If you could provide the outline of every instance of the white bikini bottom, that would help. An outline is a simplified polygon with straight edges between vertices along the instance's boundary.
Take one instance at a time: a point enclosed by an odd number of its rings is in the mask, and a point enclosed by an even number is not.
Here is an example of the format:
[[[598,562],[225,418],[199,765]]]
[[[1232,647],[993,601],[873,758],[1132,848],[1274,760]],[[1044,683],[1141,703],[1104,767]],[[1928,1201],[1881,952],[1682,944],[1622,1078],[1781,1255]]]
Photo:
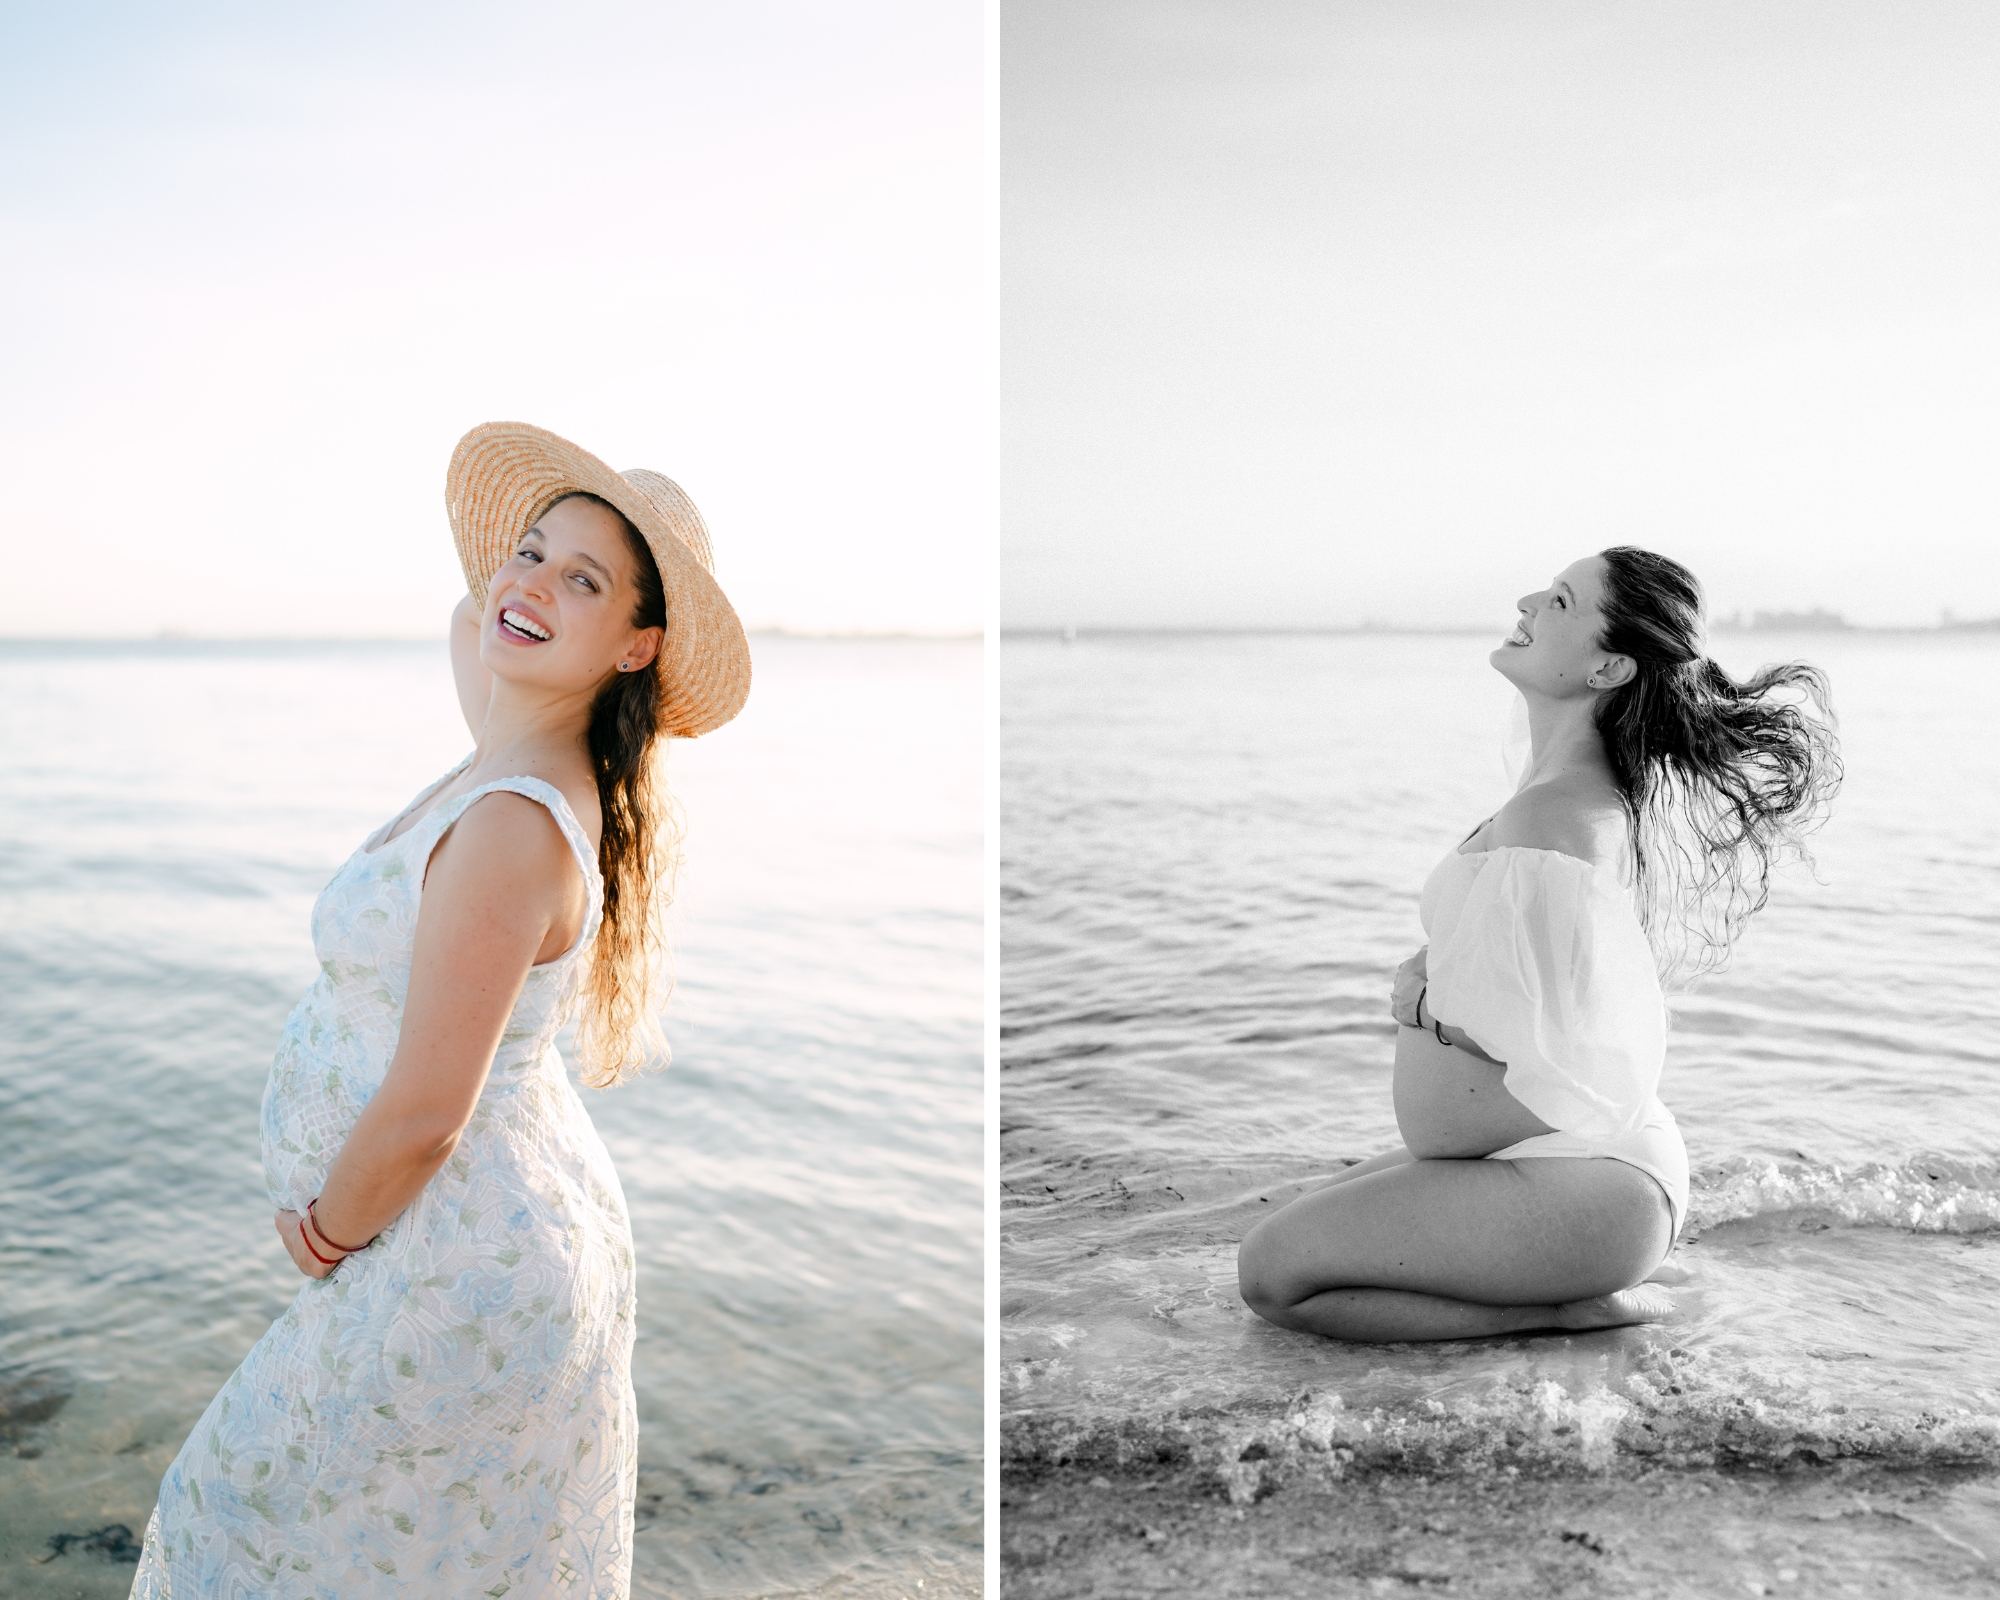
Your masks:
[[[1489,1154],[1486,1159],[1606,1157],[1624,1162],[1650,1175],[1659,1185],[1669,1201],[1676,1239],[1686,1218],[1689,1199],[1689,1170],[1686,1150],[1675,1121],[1664,1105],[1655,1097],[1638,1129],[1609,1140],[1592,1140],[1561,1131],[1534,1137]]]

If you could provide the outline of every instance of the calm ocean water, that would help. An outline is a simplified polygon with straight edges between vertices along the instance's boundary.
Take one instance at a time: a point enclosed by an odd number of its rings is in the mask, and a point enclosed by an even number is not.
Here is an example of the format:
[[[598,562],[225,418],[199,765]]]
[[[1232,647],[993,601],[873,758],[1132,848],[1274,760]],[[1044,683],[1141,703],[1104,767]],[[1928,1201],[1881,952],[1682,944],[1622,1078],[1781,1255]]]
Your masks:
[[[981,647],[976,643],[759,640],[755,694],[736,724],[673,752],[669,772],[686,810],[689,849],[674,921],[679,986],[668,1016],[672,1069],[585,1100],[622,1174],[639,1252],[640,1491],[634,1595],[976,1595],[981,1565]],[[145,1524],[161,1472],[222,1380],[295,1292],[298,1280],[271,1233],[258,1156],[258,1102],[282,1019],[314,975],[307,912],[321,885],[364,835],[467,749],[442,645],[60,647],[0,643],[0,1411],[15,1410],[0,1457],[0,1594],[123,1595],[132,1566],[77,1550],[36,1566],[52,1535]]]
[[[1849,779],[1811,874],[1788,871],[1725,973],[1678,997],[1662,1095],[1681,1123],[1696,1174],[1677,1322],[1662,1328],[1440,1347],[1350,1348],[1262,1324],[1237,1299],[1234,1245],[1259,1215],[1350,1162],[1392,1147],[1390,975],[1420,941],[1418,890],[1430,867],[1508,794],[1500,752],[1513,691],[1485,663],[1496,637],[1014,637],[1003,648],[1003,1432],[1016,1464],[1190,1460],[1246,1500],[1293,1474],[1391,1462],[1431,1472],[1683,1470],[1851,1459],[1929,1468],[2000,1465],[2000,943],[2000,636],[1722,635],[1717,655],[1734,668],[1803,655],[1830,671],[1842,724]],[[2000,1559],[2000,1497],[1961,1506],[1986,1551]]]

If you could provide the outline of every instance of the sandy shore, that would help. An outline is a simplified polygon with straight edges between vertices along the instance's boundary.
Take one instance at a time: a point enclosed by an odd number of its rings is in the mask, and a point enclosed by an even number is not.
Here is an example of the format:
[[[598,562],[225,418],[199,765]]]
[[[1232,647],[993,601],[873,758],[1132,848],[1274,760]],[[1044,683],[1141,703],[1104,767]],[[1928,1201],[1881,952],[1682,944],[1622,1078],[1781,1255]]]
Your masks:
[[[1006,1600],[1171,1596],[1348,1596],[1425,1593],[1483,1597],[1618,1596],[1642,1600],[1711,1600],[1735,1595],[1907,1597],[1911,1600],[2000,1596],[2000,1481],[1851,1466],[1733,1474],[1664,1471],[1612,1478],[1488,1475],[1468,1479],[1375,1473],[1282,1488],[1248,1504],[1233,1504],[1214,1476],[1183,1468],[1112,1476],[1086,1469],[1016,1467],[1002,1480],[1002,1573]]]

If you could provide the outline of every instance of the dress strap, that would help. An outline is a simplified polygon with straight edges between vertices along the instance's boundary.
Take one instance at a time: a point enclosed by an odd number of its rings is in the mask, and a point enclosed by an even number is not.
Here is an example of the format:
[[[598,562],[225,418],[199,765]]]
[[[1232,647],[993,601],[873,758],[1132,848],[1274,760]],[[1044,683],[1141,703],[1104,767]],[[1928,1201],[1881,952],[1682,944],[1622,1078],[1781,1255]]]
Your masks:
[[[502,791],[517,793],[547,807],[567,842],[587,885],[589,906],[583,931],[570,954],[588,944],[596,933],[602,918],[603,888],[599,864],[586,835],[562,792],[547,781],[527,775],[515,775],[485,784],[435,809],[430,819],[435,828],[432,847],[472,803],[489,794]]]

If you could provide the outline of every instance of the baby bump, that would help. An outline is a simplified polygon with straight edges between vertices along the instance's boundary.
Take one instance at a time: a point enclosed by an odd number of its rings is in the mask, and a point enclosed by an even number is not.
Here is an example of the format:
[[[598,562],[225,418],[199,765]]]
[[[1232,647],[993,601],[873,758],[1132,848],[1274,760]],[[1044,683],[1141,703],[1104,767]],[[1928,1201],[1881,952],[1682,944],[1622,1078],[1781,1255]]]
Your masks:
[[[327,1171],[351,1131],[365,1100],[357,1094],[349,1074],[340,1064],[311,1049],[298,1031],[289,1024],[273,1061],[262,1102],[260,1147],[264,1173],[272,1202],[281,1209],[300,1209],[321,1190]]]
[[[1551,1130],[1504,1088],[1504,1068],[1440,1042],[1430,1030],[1403,1027],[1398,1030],[1392,1096],[1398,1127],[1407,1148],[1422,1159],[1472,1159]]]

